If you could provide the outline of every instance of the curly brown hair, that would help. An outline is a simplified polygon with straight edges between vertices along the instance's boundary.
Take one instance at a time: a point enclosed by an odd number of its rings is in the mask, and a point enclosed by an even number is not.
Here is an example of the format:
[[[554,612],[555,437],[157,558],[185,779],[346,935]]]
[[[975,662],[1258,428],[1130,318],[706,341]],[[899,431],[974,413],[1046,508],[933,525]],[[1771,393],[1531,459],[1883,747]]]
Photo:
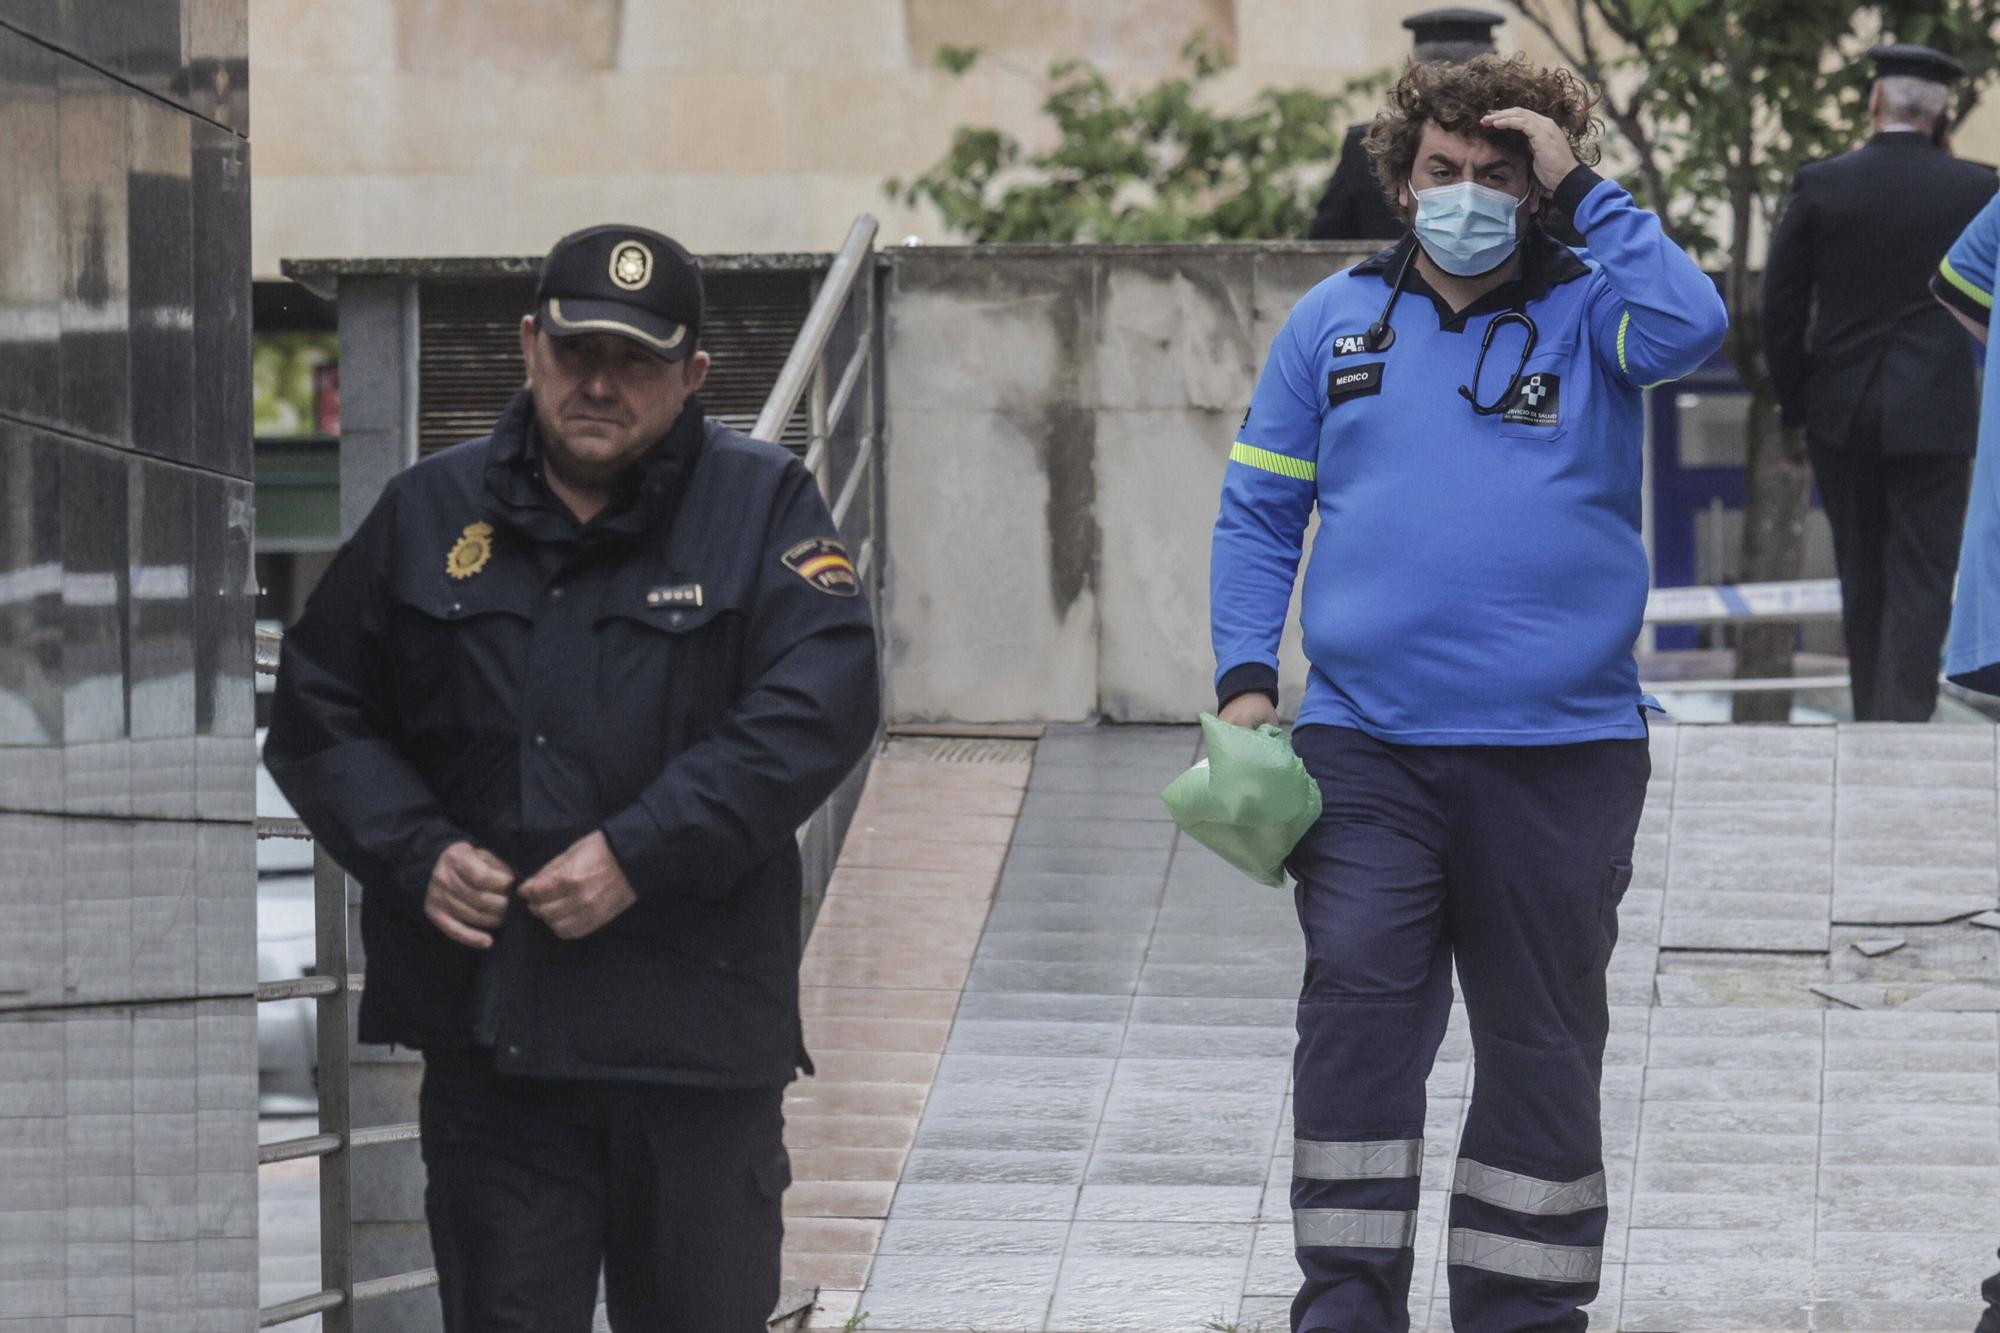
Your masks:
[[[1364,142],[1377,178],[1392,205],[1401,212],[1401,190],[1410,177],[1425,127],[1430,124],[1448,132],[1483,138],[1509,154],[1531,158],[1527,137],[1512,130],[1492,131],[1481,128],[1481,116],[1516,105],[1549,117],[1563,130],[1580,162],[1595,166],[1601,155],[1595,141],[1604,127],[1592,114],[1601,99],[1583,80],[1564,68],[1542,68],[1520,53],[1507,58],[1487,53],[1461,63],[1411,63],[1389,92],[1387,105],[1375,118]]]

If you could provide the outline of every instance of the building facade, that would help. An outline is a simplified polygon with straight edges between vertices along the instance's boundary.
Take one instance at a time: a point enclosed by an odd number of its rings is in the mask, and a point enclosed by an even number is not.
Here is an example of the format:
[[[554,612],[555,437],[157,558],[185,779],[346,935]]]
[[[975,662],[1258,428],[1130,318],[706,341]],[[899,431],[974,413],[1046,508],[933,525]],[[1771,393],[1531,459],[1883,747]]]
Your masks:
[[[250,198],[244,0],[7,0],[0,4],[0,883],[0,1326],[206,1332],[255,1328],[257,1295],[254,785],[251,556],[254,524],[249,403]]]

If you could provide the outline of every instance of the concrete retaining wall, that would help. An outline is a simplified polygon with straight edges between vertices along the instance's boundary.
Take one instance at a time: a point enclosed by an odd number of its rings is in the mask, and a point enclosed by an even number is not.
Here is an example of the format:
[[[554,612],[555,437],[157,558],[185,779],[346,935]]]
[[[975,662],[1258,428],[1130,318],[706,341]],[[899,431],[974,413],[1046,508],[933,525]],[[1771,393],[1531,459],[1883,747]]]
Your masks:
[[[914,248],[892,251],[886,277],[889,701],[898,720],[1187,720],[1213,701],[1207,619],[1208,548],[1226,456],[1272,337],[1305,291],[1375,247],[1285,243],[1245,246]],[[1286,643],[1285,695],[1295,705],[1305,672],[1294,626]]]

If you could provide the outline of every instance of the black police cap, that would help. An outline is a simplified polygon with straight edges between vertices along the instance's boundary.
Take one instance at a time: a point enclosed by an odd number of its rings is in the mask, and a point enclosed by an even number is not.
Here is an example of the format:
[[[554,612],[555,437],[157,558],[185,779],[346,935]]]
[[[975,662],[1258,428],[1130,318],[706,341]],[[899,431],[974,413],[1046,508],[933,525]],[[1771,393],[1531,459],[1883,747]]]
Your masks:
[[[1493,44],[1492,29],[1505,21],[1504,16],[1486,11],[1468,8],[1444,8],[1417,13],[1405,19],[1402,25],[1413,33],[1413,42],[1420,44],[1443,43],[1464,43]]]
[[[667,361],[683,361],[697,349],[703,313],[703,291],[698,263],[686,249],[662,233],[639,227],[607,224],[572,233],[558,241],[545,259],[536,291],[539,328],[556,338],[604,332],[632,339]]]
[[[1876,77],[1909,77],[1950,86],[1966,76],[1966,68],[1958,60],[1938,50],[1918,44],[1896,43],[1875,46],[1867,54],[1874,65]]]

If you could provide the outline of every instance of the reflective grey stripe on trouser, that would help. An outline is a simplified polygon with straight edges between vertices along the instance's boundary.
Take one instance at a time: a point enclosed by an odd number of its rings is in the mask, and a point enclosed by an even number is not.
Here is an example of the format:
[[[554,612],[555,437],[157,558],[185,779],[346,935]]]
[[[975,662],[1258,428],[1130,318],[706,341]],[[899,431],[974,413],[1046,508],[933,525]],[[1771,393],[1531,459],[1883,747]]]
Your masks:
[[[1341,1209],[1294,1209],[1295,1243],[1298,1247],[1341,1247],[1379,1249],[1405,1249],[1413,1245],[1417,1220],[1416,1211]]]
[[[1602,1170],[1570,1182],[1553,1182],[1489,1166],[1463,1156],[1456,1161],[1453,1191],[1514,1212],[1537,1216],[1567,1215],[1607,1205],[1606,1179]]]
[[[1293,1173],[1298,1178],[1331,1181],[1408,1178],[1421,1175],[1424,1145],[1421,1139],[1347,1142],[1296,1140]]]
[[[1449,1265],[1473,1268],[1531,1280],[1559,1283],[1596,1283],[1601,1274],[1601,1249],[1597,1247],[1576,1247],[1532,1242],[1464,1228],[1452,1228],[1449,1237],[1447,1261]]]

